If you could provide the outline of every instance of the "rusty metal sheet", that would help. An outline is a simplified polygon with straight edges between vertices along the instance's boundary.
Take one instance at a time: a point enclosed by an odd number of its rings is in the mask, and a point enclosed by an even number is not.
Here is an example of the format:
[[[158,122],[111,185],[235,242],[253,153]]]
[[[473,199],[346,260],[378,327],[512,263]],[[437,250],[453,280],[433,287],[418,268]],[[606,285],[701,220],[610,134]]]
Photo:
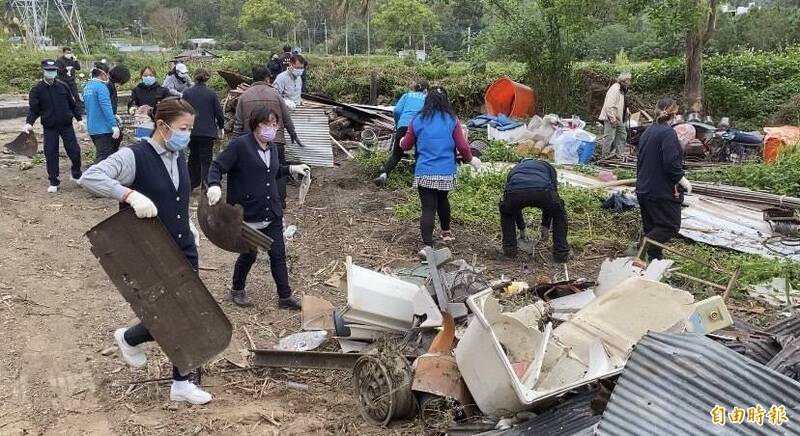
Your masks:
[[[231,339],[232,329],[231,323],[167,231],[159,219],[137,219],[132,208],[119,212],[92,228],[86,234],[92,246],[91,250],[107,274],[141,321],[175,366],[184,374],[199,367],[226,349]]]
[[[35,135],[33,132],[29,133],[22,132],[12,141],[6,144],[5,147],[14,154],[25,156],[31,158],[34,156],[38,149],[38,143]]]
[[[198,220],[204,235],[215,245],[224,250],[237,253],[244,253],[259,249],[266,252],[274,241],[259,231],[251,228],[243,222],[243,208],[239,205],[232,206],[226,203],[224,197],[215,206],[210,206],[204,191],[200,196],[198,210]]]

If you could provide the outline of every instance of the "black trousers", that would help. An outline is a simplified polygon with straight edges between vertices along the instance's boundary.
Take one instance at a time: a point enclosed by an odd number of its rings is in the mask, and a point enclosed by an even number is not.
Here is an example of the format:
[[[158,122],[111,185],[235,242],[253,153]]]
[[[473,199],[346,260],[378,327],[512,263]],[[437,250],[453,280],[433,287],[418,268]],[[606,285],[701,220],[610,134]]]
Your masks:
[[[421,202],[421,216],[420,225],[423,242],[426,246],[433,246],[433,232],[435,221],[435,217],[438,213],[441,229],[444,231],[450,231],[451,211],[448,195],[449,191],[418,187],[418,190]]]
[[[276,220],[270,224],[267,228],[259,230],[274,240],[268,252],[270,263],[270,268],[273,279],[276,285],[277,294],[281,298],[288,298],[292,293],[289,283],[285,244],[283,233],[282,221]],[[235,264],[233,278],[232,290],[244,290],[246,285],[246,280],[252,266],[255,262],[257,258],[257,252],[252,252],[240,254]]]
[[[400,142],[407,132],[408,127],[401,127],[396,130],[392,147],[391,154],[387,160],[382,168],[382,172],[387,174],[387,177],[390,174],[404,156],[404,152],[400,146]]]
[[[64,148],[71,162],[71,176],[77,180],[81,175],[81,153],[74,129],[71,125],[58,127],[44,128],[44,143],[43,147],[50,186],[59,186],[60,182],[59,177],[60,173],[59,164],[59,137],[63,142]]]
[[[94,165],[104,160],[119,149],[119,142],[113,138],[112,133],[96,135],[91,135],[91,138],[95,146],[96,154]]]
[[[642,219],[644,236],[660,243],[665,244],[678,234],[681,224],[681,203],[672,200],[656,199],[652,199],[637,195],[640,207]],[[662,259],[664,251],[660,248],[652,245],[647,250],[648,260]]]
[[[198,187],[207,180],[207,176],[213,157],[213,149],[215,138],[202,136],[191,136],[189,147],[190,152],[188,160],[188,167],[192,190]]]
[[[286,210],[287,204],[286,205],[287,192],[287,178],[284,176],[277,179],[279,193],[281,200],[282,208]],[[279,160],[281,166],[288,165],[286,158],[285,149],[285,144],[277,143],[275,144],[278,150]]]
[[[524,189],[515,191],[506,191],[499,205],[501,220],[503,250],[508,254],[516,254],[517,248],[517,229],[521,223],[524,229],[524,220],[522,216],[522,210],[527,207],[534,207],[542,210],[542,220],[541,225],[550,229],[553,237],[553,254],[556,259],[569,255],[569,246],[567,240],[568,223],[564,203],[556,191],[552,190],[546,190]]]
[[[124,334],[124,338],[127,343],[132,346],[137,346],[143,343],[154,341],[154,339],[150,334],[146,327],[141,323],[127,329]],[[177,367],[173,367],[173,380],[178,381],[184,381],[190,379],[189,373],[185,376],[181,375]]]

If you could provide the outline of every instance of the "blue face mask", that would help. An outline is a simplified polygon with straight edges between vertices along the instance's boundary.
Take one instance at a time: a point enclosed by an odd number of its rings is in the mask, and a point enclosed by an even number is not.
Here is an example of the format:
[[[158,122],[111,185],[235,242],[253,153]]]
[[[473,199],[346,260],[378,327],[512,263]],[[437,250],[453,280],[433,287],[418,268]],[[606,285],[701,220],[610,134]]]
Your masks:
[[[155,84],[156,82],[156,78],[153,76],[144,76],[142,79],[143,84],[146,86],[151,86]]]
[[[44,73],[44,78],[48,80],[54,80],[57,76],[57,71],[53,70],[45,70]]]
[[[304,69],[300,68],[301,69],[293,69],[294,75],[297,77],[301,77],[304,72]]]
[[[191,131],[175,130],[167,125],[172,133],[170,137],[166,142],[166,148],[173,152],[179,152],[187,148],[191,138]]]

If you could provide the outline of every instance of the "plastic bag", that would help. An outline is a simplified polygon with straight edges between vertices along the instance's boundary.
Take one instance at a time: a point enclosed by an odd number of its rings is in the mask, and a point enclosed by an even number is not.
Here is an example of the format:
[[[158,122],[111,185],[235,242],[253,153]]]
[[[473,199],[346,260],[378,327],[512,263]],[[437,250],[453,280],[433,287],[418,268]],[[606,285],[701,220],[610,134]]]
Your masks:
[[[293,334],[285,337],[281,339],[275,349],[286,351],[309,351],[317,348],[327,340],[328,336],[328,331],[311,331],[309,332],[305,332]]]
[[[558,164],[578,164],[579,160],[578,149],[581,142],[576,136],[574,130],[567,130],[559,134],[555,135],[551,142],[555,150],[555,162]]]

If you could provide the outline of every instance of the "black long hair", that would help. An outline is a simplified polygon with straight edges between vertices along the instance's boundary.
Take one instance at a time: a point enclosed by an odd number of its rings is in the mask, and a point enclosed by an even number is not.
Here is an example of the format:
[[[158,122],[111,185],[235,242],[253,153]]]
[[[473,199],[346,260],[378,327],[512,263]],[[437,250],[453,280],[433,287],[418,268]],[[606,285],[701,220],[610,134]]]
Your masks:
[[[421,119],[427,119],[432,117],[437,114],[445,114],[457,119],[457,117],[449,101],[446,90],[440,86],[434,86],[429,89],[424,105],[419,115]]]

